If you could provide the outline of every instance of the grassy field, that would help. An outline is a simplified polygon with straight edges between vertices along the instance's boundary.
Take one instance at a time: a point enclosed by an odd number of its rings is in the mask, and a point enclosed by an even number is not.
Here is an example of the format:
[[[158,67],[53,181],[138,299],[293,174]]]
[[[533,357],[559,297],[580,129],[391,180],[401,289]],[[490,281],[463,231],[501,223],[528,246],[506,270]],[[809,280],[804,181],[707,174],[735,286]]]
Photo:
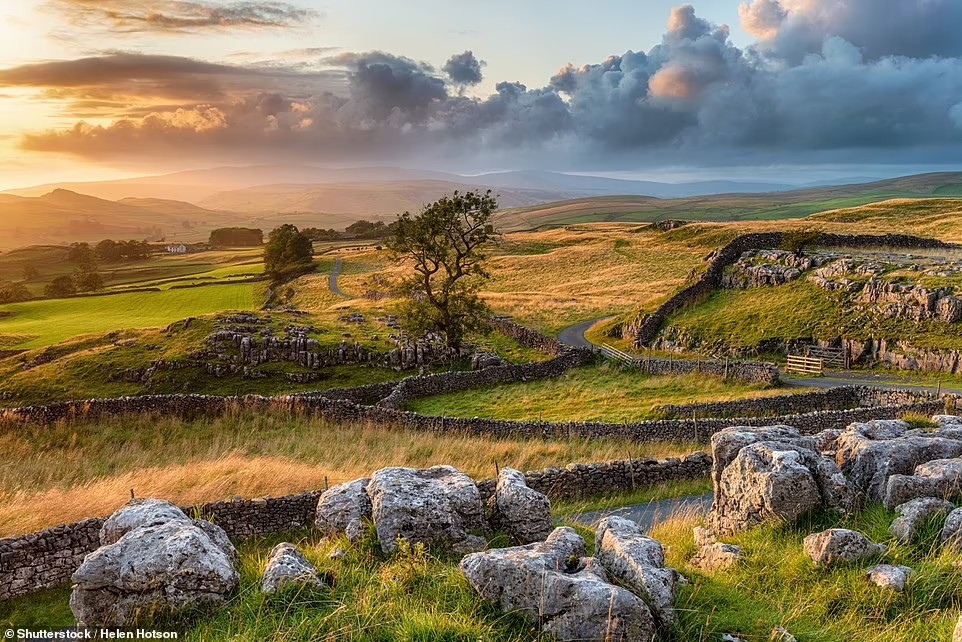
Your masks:
[[[180,319],[228,310],[256,310],[262,302],[255,298],[255,286],[248,284],[232,284],[149,292],[124,293],[114,295],[33,301],[0,306],[0,335],[17,335],[31,338],[20,343],[16,347],[29,348],[53,345],[80,335],[109,332],[122,329],[160,327]]]
[[[624,370],[611,364],[571,370],[560,378],[502,385],[416,400],[408,408],[424,414],[458,417],[491,417],[510,420],[581,421],[602,421],[618,423],[660,417],[659,408],[665,405],[750,398],[784,394],[786,390],[724,381],[720,378],[695,375],[651,377],[635,371]]]
[[[107,289],[119,289],[133,287],[169,287],[176,284],[187,284],[201,280],[221,280],[241,273],[252,274],[262,272],[262,248],[237,248],[176,255],[170,254],[157,254],[145,260],[126,261],[98,264],[98,271],[102,276]],[[54,277],[74,274],[78,266],[67,260],[68,247],[57,245],[39,245],[21,248],[0,254],[0,282],[23,282],[34,295],[41,296],[44,288]],[[28,266],[36,270],[36,274],[25,280],[25,270]]]
[[[869,310],[844,303],[838,294],[827,292],[807,281],[798,281],[774,287],[719,291],[700,304],[684,310],[668,319],[668,325],[685,336],[693,339],[702,346],[699,351],[705,353],[724,352],[727,347],[752,348],[774,341],[821,338],[829,339],[841,336],[854,339],[882,338],[899,339],[921,348],[962,349],[962,334],[955,325],[931,321],[917,323],[905,320],[883,318]]]
[[[958,552],[939,546],[937,525],[927,525],[911,544],[891,542],[887,529],[895,514],[872,505],[861,514],[842,519],[828,514],[813,515],[795,525],[765,526],[725,540],[742,546],[745,562],[732,569],[708,574],[687,564],[695,550],[691,530],[702,518],[683,514],[656,525],[651,535],[665,545],[668,565],[680,570],[691,582],[681,586],[675,608],[679,620],[672,632],[657,639],[715,642],[726,632],[748,642],[769,642],[774,626],[784,627],[803,642],[942,642],[950,638],[962,604],[962,578],[954,566]],[[309,532],[249,541],[241,546],[241,589],[223,610],[155,623],[159,628],[175,627],[186,632],[181,639],[210,641],[276,639],[290,640],[452,640],[540,640],[536,628],[515,616],[502,614],[480,601],[456,567],[459,558],[418,547],[405,547],[392,559],[381,556],[372,533],[355,546],[339,538],[327,539]],[[880,558],[826,570],[816,568],[801,549],[804,535],[831,527],[853,528],[890,547]],[[333,588],[291,590],[269,599],[258,590],[270,546],[280,541],[295,541]],[[69,590],[64,588],[0,604],[0,626],[67,627],[74,622],[67,606]],[[865,568],[880,562],[909,565],[916,571],[903,594],[872,586],[864,577]],[[676,495],[688,488],[677,485],[645,492],[646,501]],[[589,556],[595,551],[592,531],[572,523],[586,541]],[[568,510],[561,504],[556,509],[557,523],[563,523]],[[330,553],[338,547],[348,554],[335,561]],[[509,545],[503,537],[494,536],[492,546]],[[635,498],[623,496],[619,505]]]
[[[127,501],[132,487],[140,497],[161,497],[186,504],[243,496],[279,495],[324,487],[325,478],[332,484],[362,477],[381,467],[394,465],[427,466],[441,464],[455,465],[478,479],[495,476],[495,463],[526,471],[571,463],[621,459],[629,449],[635,457],[677,456],[698,449],[692,444],[633,444],[620,440],[555,439],[551,440],[499,439],[417,432],[389,427],[342,424],[277,411],[254,415],[248,413],[191,421],[157,417],[127,417],[69,426],[0,426],[0,536],[30,531],[91,516],[108,514]]]
[[[950,639],[962,604],[962,576],[955,567],[959,553],[938,543],[939,528],[930,523],[910,545],[892,541],[887,528],[896,515],[876,505],[861,513],[841,520],[830,515],[815,515],[793,526],[767,526],[724,540],[742,546],[746,562],[733,569],[710,574],[688,567],[687,560],[695,550],[691,530],[701,519],[691,516],[677,518],[655,528],[651,535],[666,545],[668,564],[682,571],[693,583],[683,588],[677,605],[681,618],[678,640],[715,640],[723,633],[731,633],[749,642],[769,641],[773,627],[782,625],[800,640],[807,642],[937,642]],[[804,536],[832,527],[852,528],[890,547],[883,557],[826,571],[815,567],[802,550]],[[907,565],[916,571],[903,595],[873,586],[864,578],[864,570],[880,562]]]

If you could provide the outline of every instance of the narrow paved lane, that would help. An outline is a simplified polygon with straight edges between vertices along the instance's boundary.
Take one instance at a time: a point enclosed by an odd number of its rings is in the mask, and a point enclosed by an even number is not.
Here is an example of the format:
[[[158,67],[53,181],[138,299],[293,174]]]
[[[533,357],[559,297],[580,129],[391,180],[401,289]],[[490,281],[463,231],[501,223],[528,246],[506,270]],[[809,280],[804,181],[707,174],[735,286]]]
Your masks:
[[[334,265],[331,273],[329,277],[329,287],[332,293],[343,298],[352,298],[345,293],[339,288],[337,280],[342,269],[343,263],[342,258],[337,258]]]
[[[594,349],[596,346],[585,337],[585,333],[595,324],[613,317],[603,317],[580,323],[562,330],[558,336],[558,340],[565,345],[578,348]]]

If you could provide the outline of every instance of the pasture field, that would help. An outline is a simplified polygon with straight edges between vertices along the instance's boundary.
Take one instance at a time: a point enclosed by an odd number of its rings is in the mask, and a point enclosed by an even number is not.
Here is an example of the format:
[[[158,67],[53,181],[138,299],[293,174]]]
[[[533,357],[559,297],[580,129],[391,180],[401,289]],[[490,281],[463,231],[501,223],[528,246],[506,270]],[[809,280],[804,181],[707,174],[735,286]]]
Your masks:
[[[508,420],[599,421],[615,423],[662,418],[661,407],[666,405],[765,397],[797,391],[724,381],[720,378],[697,375],[662,376],[654,377],[609,364],[570,370],[560,378],[501,385],[415,400],[407,408],[423,414],[456,417],[488,417]]]
[[[107,289],[123,287],[154,287],[182,279],[188,282],[193,278],[204,276],[218,279],[238,273],[235,266],[246,266],[239,272],[254,272],[261,263],[262,248],[237,248],[176,255],[170,254],[157,254],[146,260],[141,260],[101,263],[97,267]],[[0,254],[0,282],[23,282],[34,295],[42,296],[44,287],[55,277],[73,274],[79,266],[66,260],[69,248],[65,246],[30,246]],[[37,272],[25,280],[25,270],[28,266]]]
[[[335,424],[323,419],[279,411],[257,414],[242,412],[226,416],[188,421],[156,416],[134,416],[51,427],[14,425],[0,426],[0,536],[32,531],[86,517],[109,514],[129,500],[131,487],[139,497],[162,497],[185,505],[234,497],[276,496],[324,487],[325,478],[331,485],[363,477],[380,467],[400,465],[420,467],[442,464],[454,465],[477,479],[495,477],[495,462],[521,470],[532,470],[572,463],[622,459],[629,450],[637,458],[681,456],[698,449],[694,444],[635,444],[622,440],[549,439],[497,439],[462,435],[427,433],[387,426]]]
[[[31,348],[54,345],[81,335],[104,333],[123,329],[161,327],[181,319],[228,310],[256,310],[262,305],[253,284],[231,284],[167,290],[160,292],[138,292],[96,296],[31,301],[0,306],[0,335],[28,338],[14,345],[20,348]]]
[[[702,517],[684,513],[657,524],[650,535],[665,545],[667,565],[679,570],[691,583],[681,585],[675,607],[678,621],[669,635],[658,639],[714,641],[729,633],[749,642],[770,641],[774,627],[784,627],[800,640],[816,642],[909,642],[950,640],[962,599],[962,577],[954,567],[958,553],[938,544],[939,529],[930,523],[910,544],[894,542],[887,532],[894,513],[874,504],[855,516],[845,517],[823,513],[813,514],[794,525],[765,526],[725,539],[742,547],[745,560],[735,568],[709,573],[688,565],[695,550],[691,528],[702,523]],[[216,642],[240,639],[280,639],[305,642],[319,638],[345,640],[498,640],[513,641],[542,640],[535,627],[516,616],[502,614],[482,603],[458,569],[458,557],[417,546],[405,546],[389,559],[380,554],[373,531],[355,545],[341,538],[324,538],[313,532],[297,532],[271,538],[251,540],[241,545],[241,588],[223,609],[168,622],[161,619],[152,623],[160,629],[171,626],[184,630],[181,639]],[[851,528],[890,546],[884,555],[828,570],[815,567],[802,548],[804,535],[832,527]],[[295,542],[333,588],[293,589],[270,598],[262,595],[259,585],[271,546],[281,541]],[[66,587],[0,604],[0,625],[68,627],[74,622],[67,604],[70,590]],[[903,594],[873,586],[864,577],[866,568],[881,562],[908,565],[916,571]],[[555,511],[556,523],[573,526],[585,540],[588,556],[595,553],[593,530],[570,520],[563,504]],[[646,500],[678,495],[686,488],[675,485],[648,490]],[[511,545],[503,535],[493,534],[491,546]],[[337,560],[330,555],[338,547],[348,554]],[[632,496],[615,497],[621,506],[633,500]]]

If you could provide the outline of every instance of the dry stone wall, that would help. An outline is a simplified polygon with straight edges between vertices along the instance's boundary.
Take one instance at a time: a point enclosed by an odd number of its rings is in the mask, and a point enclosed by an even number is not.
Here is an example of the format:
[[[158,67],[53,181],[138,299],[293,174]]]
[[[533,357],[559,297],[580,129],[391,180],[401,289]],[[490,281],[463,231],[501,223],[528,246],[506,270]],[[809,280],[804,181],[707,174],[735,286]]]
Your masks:
[[[763,249],[780,248],[787,236],[780,232],[746,234],[738,237],[714,253],[707,269],[696,282],[681,290],[654,312],[625,327],[623,332],[632,337],[636,346],[647,346],[653,343],[662,327],[671,315],[709,295],[723,286],[726,268],[737,262],[745,252]],[[934,239],[897,234],[881,235],[846,235],[823,233],[811,244],[826,247],[844,247],[863,248],[886,247],[898,249],[949,249],[957,246]]]
[[[98,533],[105,519],[95,518],[31,534],[0,539],[0,601],[63,585],[80,565],[85,555],[100,547]],[[593,464],[578,464],[525,473],[528,486],[546,494],[553,499],[584,497],[602,493],[623,492],[667,482],[703,478],[710,473],[711,459],[704,453],[696,453],[683,459],[618,461]],[[235,543],[254,537],[269,536],[310,527],[313,523],[320,490],[277,498],[237,499],[183,508],[190,515],[198,515],[217,523]],[[478,483],[482,498],[486,500],[494,491],[496,480],[490,479]]]
[[[702,374],[752,383],[758,383],[766,385],[776,385],[781,378],[777,364],[756,361],[697,360],[654,358],[642,358],[636,362],[636,366],[643,372],[655,376],[687,374]]]

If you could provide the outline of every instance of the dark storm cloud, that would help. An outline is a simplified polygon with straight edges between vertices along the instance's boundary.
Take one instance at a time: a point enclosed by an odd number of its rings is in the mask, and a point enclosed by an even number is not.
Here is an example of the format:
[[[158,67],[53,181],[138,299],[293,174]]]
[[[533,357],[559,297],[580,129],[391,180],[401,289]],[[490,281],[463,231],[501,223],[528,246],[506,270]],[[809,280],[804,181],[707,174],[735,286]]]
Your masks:
[[[112,32],[139,33],[143,32],[160,33],[177,33],[245,28],[286,28],[303,24],[317,17],[315,12],[285,2],[265,1],[206,2],[181,0],[149,0],[142,2],[131,2],[127,0],[50,0],[46,6],[60,14],[76,27],[107,27]]]
[[[761,46],[774,55],[798,61],[806,54],[820,51],[826,38],[840,37],[859,48],[868,59],[878,59],[887,56],[902,56],[916,58],[937,57],[956,57],[962,55],[962,40],[958,31],[962,23],[962,2],[956,0],[799,0],[752,0],[742,3],[740,11],[743,27],[761,41]]]
[[[481,83],[483,79],[483,75],[482,68],[486,63],[477,59],[472,51],[466,51],[462,53],[453,55],[446,63],[443,68],[444,73],[450,78],[455,85],[464,86],[473,86]]]
[[[672,10],[663,40],[651,49],[611,55],[597,64],[563,66],[543,87],[530,88],[516,82],[499,82],[492,95],[482,98],[465,96],[462,88],[480,78],[481,64],[471,51],[453,56],[442,68],[386,52],[344,53],[323,59],[326,70],[307,72],[300,68],[235,67],[182,59],[87,61],[45,64],[0,71],[0,84],[37,86],[48,92],[85,92],[76,99],[79,114],[112,101],[97,90],[121,93],[146,78],[171,92],[162,106],[139,105],[107,127],[79,124],[69,130],[35,133],[24,140],[29,149],[68,152],[94,158],[142,154],[182,154],[187,150],[212,157],[242,153],[272,157],[282,154],[325,160],[370,160],[401,157],[525,159],[526,163],[636,164],[646,162],[719,163],[765,158],[766,162],[928,156],[929,160],[962,158],[962,58],[941,23],[953,18],[958,5],[938,0],[902,0],[887,16],[868,0],[839,3],[826,0],[755,0],[742,6],[743,24],[759,41],[744,50],[731,43],[728,27],[708,23],[688,4]],[[183,98],[197,79],[213,79],[218,92],[189,105]],[[917,30],[893,35],[897,20]]]

